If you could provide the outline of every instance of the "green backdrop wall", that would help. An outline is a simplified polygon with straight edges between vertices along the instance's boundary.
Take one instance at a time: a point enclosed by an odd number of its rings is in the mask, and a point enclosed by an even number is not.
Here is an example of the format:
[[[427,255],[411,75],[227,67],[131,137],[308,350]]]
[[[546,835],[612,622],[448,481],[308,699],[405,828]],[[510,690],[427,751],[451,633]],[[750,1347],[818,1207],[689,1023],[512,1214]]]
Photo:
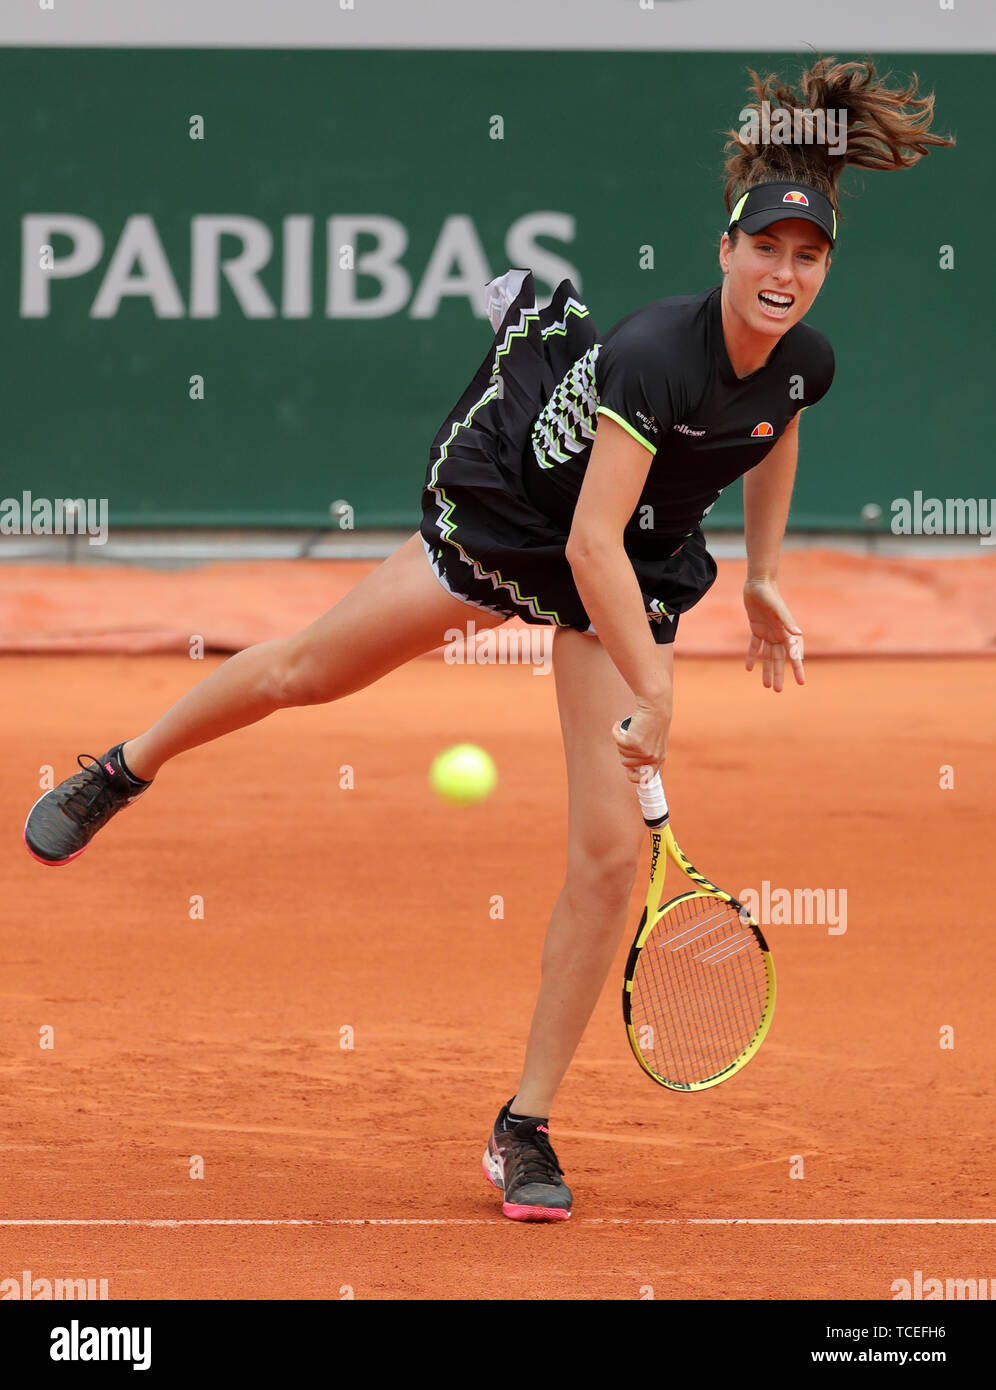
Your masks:
[[[356,526],[415,525],[429,441],[482,358],[491,335],[478,294],[485,280],[529,256],[546,293],[565,264],[602,330],[642,302],[719,283],[716,250],[723,226],[721,132],[739,122],[749,66],[796,75],[802,60],[787,54],[10,50],[0,51],[4,181],[0,217],[0,398],[3,410],[0,496],[108,497],[111,525],[321,525],[334,498],[352,504]],[[835,344],[838,374],[830,395],[804,418],[793,527],[856,527],[863,503],[888,501],[914,492],[981,497],[992,492],[992,253],[995,201],[988,124],[992,56],[877,55],[879,67],[917,73],[937,95],[937,128],[959,138],[908,173],[847,173],[840,239],[827,284],[808,318]],[[384,279],[336,264],[347,232],[362,271],[374,252],[393,266]],[[715,524],[738,524],[738,486],[713,511]],[[218,264],[248,251],[257,273],[225,276]],[[387,219],[357,238],[348,218]],[[240,218],[241,239],[208,219]],[[953,247],[954,269],[940,269],[941,247]],[[203,377],[204,399],[191,399],[191,377]],[[193,116],[203,117],[203,139],[190,139]],[[650,246],[654,269],[640,269],[641,249]],[[40,263],[50,244],[55,269]]]

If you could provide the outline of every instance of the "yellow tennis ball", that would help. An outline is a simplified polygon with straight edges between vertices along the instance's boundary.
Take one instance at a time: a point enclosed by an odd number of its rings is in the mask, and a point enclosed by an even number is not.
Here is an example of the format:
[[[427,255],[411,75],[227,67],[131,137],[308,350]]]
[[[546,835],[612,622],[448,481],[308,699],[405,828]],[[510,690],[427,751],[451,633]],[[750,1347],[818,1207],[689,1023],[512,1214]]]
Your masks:
[[[467,805],[481,801],[491,794],[497,783],[497,770],[489,754],[475,745],[464,743],[450,748],[437,756],[432,763],[429,774],[430,786],[440,798],[452,804]]]

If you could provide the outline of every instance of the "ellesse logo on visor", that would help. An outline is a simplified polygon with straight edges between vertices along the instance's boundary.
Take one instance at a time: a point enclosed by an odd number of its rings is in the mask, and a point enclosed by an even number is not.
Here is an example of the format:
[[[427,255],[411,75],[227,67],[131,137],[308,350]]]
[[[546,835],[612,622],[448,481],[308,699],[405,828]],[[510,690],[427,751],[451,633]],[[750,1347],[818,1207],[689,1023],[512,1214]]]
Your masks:
[[[785,194],[782,199],[783,203],[795,203],[809,207],[809,201],[804,193],[797,191],[790,191]]]

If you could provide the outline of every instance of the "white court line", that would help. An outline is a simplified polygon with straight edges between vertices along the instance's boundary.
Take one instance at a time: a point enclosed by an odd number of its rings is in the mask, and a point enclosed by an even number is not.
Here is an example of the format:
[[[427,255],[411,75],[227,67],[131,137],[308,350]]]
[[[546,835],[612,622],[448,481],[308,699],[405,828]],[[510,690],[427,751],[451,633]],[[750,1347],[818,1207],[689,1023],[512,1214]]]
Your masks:
[[[509,1225],[507,1218],[489,1218],[323,1218],[305,1219],[283,1218],[270,1219],[208,1218],[150,1219],[0,1219],[0,1227],[129,1227],[152,1228],[191,1227],[257,1227],[408,1226]],[[736,1218],[581,1218],[572,1224],[641,1226],[738,1225],[765,1226],[987,1226],[996,1225],[996,1218]]]

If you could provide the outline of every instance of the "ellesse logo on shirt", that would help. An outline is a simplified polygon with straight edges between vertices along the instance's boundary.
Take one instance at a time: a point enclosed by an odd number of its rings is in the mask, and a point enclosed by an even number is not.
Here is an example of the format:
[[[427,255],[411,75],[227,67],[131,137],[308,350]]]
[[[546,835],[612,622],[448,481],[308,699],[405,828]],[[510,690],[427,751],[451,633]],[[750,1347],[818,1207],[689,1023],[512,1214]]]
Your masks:
[[[701,437],[705,435],[707,429],[690,426],[684,423],[680,423],[673,426],[674,430],[687,436],[694,437]]]
[[[770,437],[774,433],[772,425],[766,421],[762,421],[757,424],[751,432],[751,437]]]

